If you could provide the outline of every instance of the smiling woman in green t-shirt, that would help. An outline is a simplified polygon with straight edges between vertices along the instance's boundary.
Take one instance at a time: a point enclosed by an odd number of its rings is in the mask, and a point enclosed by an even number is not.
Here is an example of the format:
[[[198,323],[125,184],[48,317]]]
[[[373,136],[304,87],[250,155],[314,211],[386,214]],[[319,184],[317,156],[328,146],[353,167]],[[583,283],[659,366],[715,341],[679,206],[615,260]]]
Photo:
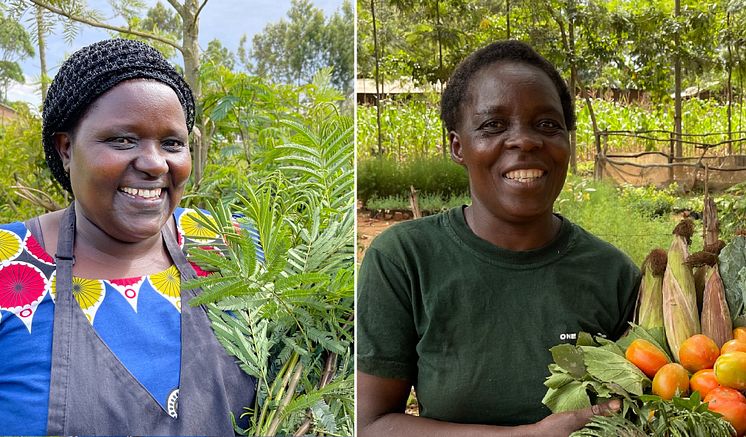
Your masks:
[[[571,95],[556,69],[530,47],[515,41],[493,43],[467,57],[453,73],[441,102],[441,116],[449,132],[452,159],[467,168],[472,204],[442,214],[394,226],[374,241],[361,264],[358,285],[358,435],[566,435],[584,425],[591,416],[619,406],[616,402],[568,413],[552,414],[541,404],[550,356],[548,349],[559,342],[573,342],[578,330],[617,339],[624,331],[633,311],[640,273],[626,255],[551,211],[564,183],[569,159],[569,133],[575,125]],[[403,415],[411,386],[416,388],[422,416]]]

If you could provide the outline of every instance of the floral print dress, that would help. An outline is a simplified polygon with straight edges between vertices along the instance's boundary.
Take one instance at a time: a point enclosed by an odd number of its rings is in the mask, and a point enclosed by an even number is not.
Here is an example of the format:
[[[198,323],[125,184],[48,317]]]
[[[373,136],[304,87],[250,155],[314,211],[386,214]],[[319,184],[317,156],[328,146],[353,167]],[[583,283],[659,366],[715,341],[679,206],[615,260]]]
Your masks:
[[[45,251],[22,222],[0,225],[0,435],[42,435],[46,433],[50,375],[56,276],[56,267],[53,257]],[[73,295],[95,332],[127,369],[148,391],[164,410],[175,417],[179,386],[181,342],[180,335],[181,288],[179,271],[173,265],[166,270],[150,275],[112,280],[73,277]],[[219,236],[202,226],[197,219],[199,213],[190,209],[177,208],[174,213],[178,232],[177,241],[183,249],[185,242],[194,242],[207,247],[220,243]],[[192,264],[200,277],[208,273]]]

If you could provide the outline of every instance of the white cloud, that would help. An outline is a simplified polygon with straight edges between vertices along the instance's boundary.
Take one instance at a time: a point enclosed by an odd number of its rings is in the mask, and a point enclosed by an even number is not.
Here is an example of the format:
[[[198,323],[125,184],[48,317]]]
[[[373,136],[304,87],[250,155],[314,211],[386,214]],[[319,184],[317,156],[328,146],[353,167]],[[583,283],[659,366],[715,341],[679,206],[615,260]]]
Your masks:
[[[38,84],[34,84],[34,79],[26,74],[25,76],[26,84],[12,83],[9,88],[7,98],[9,102],[20,101],[28,102],[32,108],[41,108],[41,95]]]

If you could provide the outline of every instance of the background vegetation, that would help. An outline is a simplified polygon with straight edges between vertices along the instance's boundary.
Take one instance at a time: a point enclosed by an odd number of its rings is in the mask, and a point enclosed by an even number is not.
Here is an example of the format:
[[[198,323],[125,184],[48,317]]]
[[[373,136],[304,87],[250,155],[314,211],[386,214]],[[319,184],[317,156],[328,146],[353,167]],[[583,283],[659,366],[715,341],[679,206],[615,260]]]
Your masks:
[[[190,140],[195,170],[181,206],[205,208],[212,213],[203,223],[225,237],[224,257],[192,248],[190,257],[215,275],[186,285],[203,287],[203,294],[190,304],[208,304],[217,337],[247,372],[259,380],[255,405],[246,405],[251,427],[237,431],[250,435],[304,434],[353,435],[353,379],[352,375],[354,199],[352,106],[348,98],[352,85],[352,5],[347,1],[329,18],[309,0],[293,0],[288,16],[256,35],[250,46],[245,38],[235,54],[213,39],[203,51],[198,46],[200,2],[193,0],[171,1],[146,8],[140,1],[122,0],[111,3],[126,26],[116,26],[80,1],[20,0],[0,4],[0,17],[14,26],[0,26],[0,53],[7,64],[0,63],[0,85],[20,78],[4,66],[17,65],[22,56],[42,55],[53,24],[62,24],[66,36],[82,26],[108,27],[112,36],[142,39],[158,47],[168,58],[180,54],[185,64],[177,66],[193,88],[197,104],[196,128]],[[53,182],[43,159],[39,110],[23,103],[1,101],[17,111],[13,119],[0,118],[0,222],[21,220],[68,205],[71,199]],[[264,256],[261,260],[250,234],[235,229],[235,221],[258,231]],[[43,94],[49,82],[43,66],[39,84]],[[18,17],[30,12],[39,19],[19,24]]]
[[[596,153],[596,133],[603,131],[662,131],[648,136],[665,139],[661,141],[637,137],[608,137],[604,145],[614,152],[668,151],[670,135],[708,135],[706,143],[734,140],[707,153],[719,155],[744,155],[746,136],[746,108],[743,103],[746,63],[746,3],[742,0],[636,0],[630,1],[524,0],[478,1],[455,0],[358,0],[357,78],[375,82],[375,89],[358,98],[357,121],[358,197],[365,209],[409,209],[410,185],[417,189],[428,213],[468,202],[468,185],[464,171],[449,163],[449,154],[439,116],[440,94],[455,66],[471,52],[497,39],[517,39],[531,44],[561,71],[576,96],[577,131],[572,134],[571,175],[554,208],[559,212],[624,250],[639,264],[650,249],[669,245],[671,229],[684,212],[702,212],[702,194],[686,193],[678,184],[665,187],[619,187],[592,180]],[[723,234],[729,235],[746,225],[746,206],[743,200],[743,184],[716,196]],[[674,156],[692,156],[702,152],[685,145]],[[397,85],[405,88],[405,92],[392,92]]]

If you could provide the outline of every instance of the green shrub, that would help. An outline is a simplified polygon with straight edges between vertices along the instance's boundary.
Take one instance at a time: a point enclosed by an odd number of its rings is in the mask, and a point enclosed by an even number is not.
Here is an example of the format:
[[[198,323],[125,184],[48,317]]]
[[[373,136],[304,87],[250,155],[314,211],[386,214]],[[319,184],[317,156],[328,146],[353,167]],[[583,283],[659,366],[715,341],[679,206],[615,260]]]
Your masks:
[[[418,195],[418,203],[420,211],[424,215],[428,215],[447,210],[451,208],[471,203],[471,198],[467,195],[462,195],[442,196],[438,194],[427,194],[423,195]],[[411,209],[409,197],[399,196],[390,196],[382,198],[373,197],[368,200],[366,204],[366,208],[376,211],[381,210],[407,210]]]
[[[624,205],[648,217],[660,217],[672,212],[674,204],[676,203],[676,195],[677,188],[676,184],[672,184],[664,189],[659,189],[651,185],[642,187],[624,186],[621,189],[620,199]]]
[[[730,187],[725,193],[714,198],[718,212],[718,216],[720,224],[721,238],[727,241],[734,236],[735,232],[742,229],[746,229],[746,182]]]
[[[380,198],[398,196],[406,198],[410,192],[410,186],[414,187],[421,195],[430,194],[442,196],[446,198],[455,195],[463,195],[468,193],[468,177],[464,169],[451,161],[440,158],[431,158],[419,159],[400,163],[390,159],[373,159],[358,161],[357,186],[358,197],[364,204],[373,197]]]
[[[555,204],[555,210],[593,234],[617,247],[625,253],[639,266],[651,250],[658,247],[667,249],[671,243],[671,233],[678,220],[673,215],[652,216],[636,208],[632,208],[622,199],[623,191],[607,182],[596,182],[586,179],[570,176]],[[696,229],[693,238],[692,251],[702,250],[701,222],[695,221]]]

